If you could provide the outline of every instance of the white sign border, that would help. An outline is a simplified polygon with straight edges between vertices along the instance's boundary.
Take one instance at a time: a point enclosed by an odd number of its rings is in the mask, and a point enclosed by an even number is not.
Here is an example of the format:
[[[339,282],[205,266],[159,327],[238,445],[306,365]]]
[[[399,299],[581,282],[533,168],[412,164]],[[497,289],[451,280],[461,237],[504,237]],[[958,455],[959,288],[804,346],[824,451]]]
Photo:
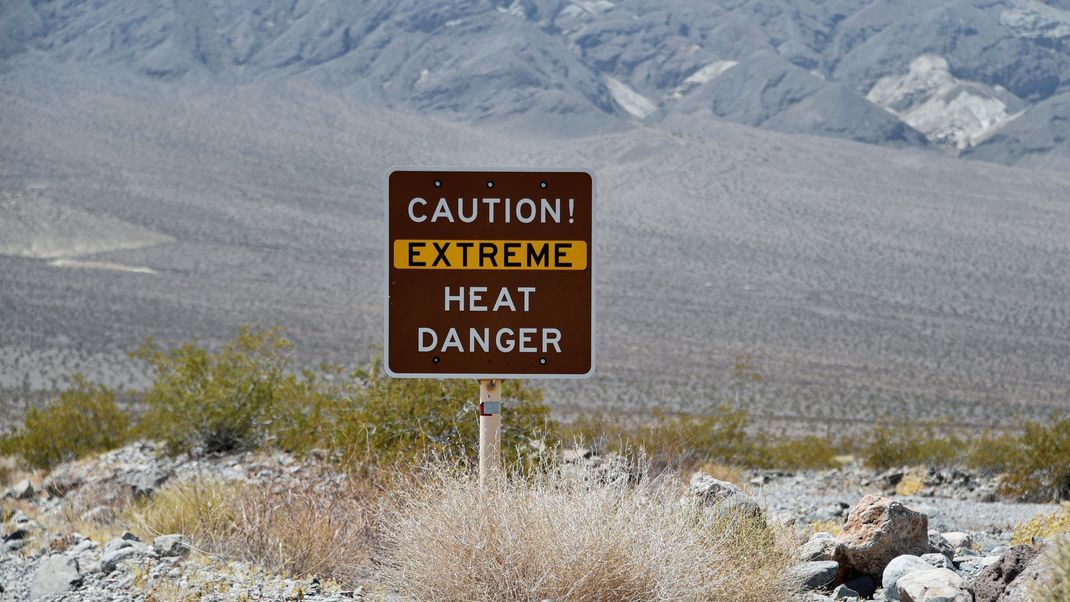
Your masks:
[[[386,171],[384,186],[384,282],[384,306],[382,366],[386,374],[393,378],[447,378],[547,380],[551,379],[572,380],[590,379],[594,374],[596,367],[597,331],[595,318],[596,301],[596,216],[597,182],[593,170],[585,168],[537,167],[520,168],[516,167],[461,168],[404,166],[394,165]],[[486,373],[396,373],[389,367],[389,342],[390,236],[389,224],[390,218],[390,177],[396,172],[462,172],[473,173],[484,172],[495,173],[512,172],[537,173],[586,173],[591,179],[591,240],[590,244],[591,294],[591,362],[589,371],[582,374],[508,374]]]

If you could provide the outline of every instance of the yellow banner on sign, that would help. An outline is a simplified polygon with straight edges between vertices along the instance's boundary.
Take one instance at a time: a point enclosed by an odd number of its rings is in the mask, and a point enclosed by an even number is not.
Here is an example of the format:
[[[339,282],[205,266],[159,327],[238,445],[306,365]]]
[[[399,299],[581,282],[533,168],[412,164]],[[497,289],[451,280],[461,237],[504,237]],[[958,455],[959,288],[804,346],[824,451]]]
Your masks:
[[[393,244],[394,257],[393,264],[396,269],[465,269],[501,270],[583,270],[587,268],[587,243],[583,241],[525,241],[503,240],[395,240]]]

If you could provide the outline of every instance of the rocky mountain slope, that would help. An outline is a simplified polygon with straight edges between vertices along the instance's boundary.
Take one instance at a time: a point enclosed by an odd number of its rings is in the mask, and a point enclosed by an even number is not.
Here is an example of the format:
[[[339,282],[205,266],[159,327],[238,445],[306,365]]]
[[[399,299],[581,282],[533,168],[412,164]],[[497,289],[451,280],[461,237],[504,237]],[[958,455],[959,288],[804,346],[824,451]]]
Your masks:
[[[712,121],[729,121],[786,132],[814,134],[895,146],[933,147],[986,160],[1044,166],[1068,159],[1065,95],[1070,91],[1070,6],[1063,0],[957,0],[953,2],[862,0],[771,2],[767,0],[451,0],[443,2],[380,0],[358,3],[317,0],[250,5],[222,0],[71,3],[34,0],[12,0],[0,8],[4,32],[0,58],[10,65],[46,59],[96,66],[119,66],[149,78],[220,83],[300,80],[340,91],[366,102],[558,135],[612,131],[636,123],[700,133]]]

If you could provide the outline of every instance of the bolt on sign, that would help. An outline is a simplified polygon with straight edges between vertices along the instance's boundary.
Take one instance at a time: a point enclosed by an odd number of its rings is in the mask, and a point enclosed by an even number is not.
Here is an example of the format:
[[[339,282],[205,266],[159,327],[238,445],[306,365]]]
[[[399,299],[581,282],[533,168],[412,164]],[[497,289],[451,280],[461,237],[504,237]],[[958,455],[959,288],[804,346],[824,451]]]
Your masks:
[[[403,377],[531,378],[584,378],[594,371],[594,335],[593,178],[589,172],[577,170],[501,171],[444,171],[396,169],[389,173],[386,202],[386,305],[384,367],[389,375]]]

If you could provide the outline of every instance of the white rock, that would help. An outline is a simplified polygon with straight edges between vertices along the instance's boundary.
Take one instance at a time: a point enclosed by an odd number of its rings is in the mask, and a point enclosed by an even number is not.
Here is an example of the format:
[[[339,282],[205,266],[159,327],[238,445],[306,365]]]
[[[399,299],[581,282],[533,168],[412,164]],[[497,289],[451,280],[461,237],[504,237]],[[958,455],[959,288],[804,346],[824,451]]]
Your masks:
[[[887,600],[892,601],[896,601],[900,600],[897,588],[897,583],[906,575],[915,571],[928,570],[933,568],[933,566],[920,557],[912,555],[902,555],[893,559],[884,570],[882,577],[882,585],[884,589]]]
[[[30,600],[37,600],[64,593],[73,589],[82,583],[83,579],[76,559],[63,555],[53,555],[41,560],[34,574],[30,588]]]
[[[898,582],[896,586],[899,599],[903,602],[973,602],[973,595],[965,580],[953,571],[943,568],[934,568],[926,570],[914,571],[903,576]]]
[[[962,532],[948,532],[942,534],[945,540],[957,551],[959,550],[970,549],[972,545],[972,538],[968,533]]]

